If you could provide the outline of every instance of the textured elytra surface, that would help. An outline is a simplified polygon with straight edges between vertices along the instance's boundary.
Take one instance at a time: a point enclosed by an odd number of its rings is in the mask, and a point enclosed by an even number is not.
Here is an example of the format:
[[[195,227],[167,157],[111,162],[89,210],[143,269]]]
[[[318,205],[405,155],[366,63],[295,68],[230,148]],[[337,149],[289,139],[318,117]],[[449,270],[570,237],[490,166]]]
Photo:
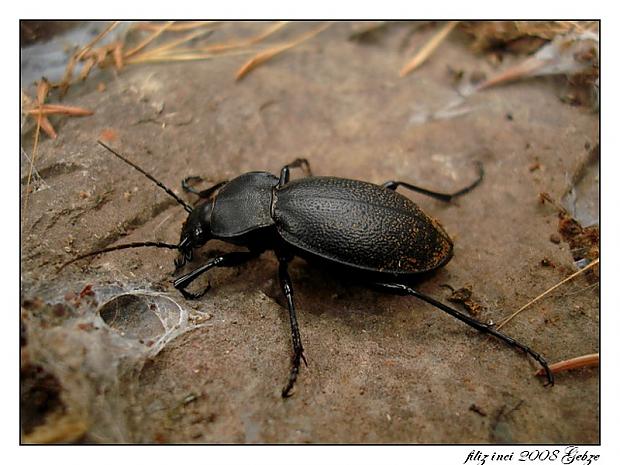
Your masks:
[[[366,46],[346,40],[356,25],[343,22],[258,68],[239,83],[233,77],[246,57],[225,57],[211,61],[127,67],[115,76],[107,72],[70,90],[65,103],[96,109],[92,117],[54,120],[60,137],[55,141],[41,137],[36,162],[37,178],[21,226],[23,300],[43,299],[45,307],[25,306],[27,347],[33,362],[58,379],[59,395],[67,410],[85,419],[82,440],[97,442],[184,442],[575,443],[596,443],[599,439],[599,371],[592,368],[559,374],[551,390],[532,374],[539,367],[522,355],[414,299],[377,292],[360,285],[344,273],[331,273],[296,258],[290,267],[308,368],[303,365],[293,397],[283,402],[279,395],[288,375],[291,349],[289,323],[277,280],[277,261],[269,252],[237,269],[216,269],[195,285],[212,287],[200,301],[186,302],[172,286],[175,252],[164,250],[126,250],[97,257],[56,272],[58,263],[100,247],[140,240],[177,241],[186,212],[152,183],[112,157],[95,143],[104,131],[115,131],[114,147],[178,192],[184,177],[197,174],[217,181],[258,169],[274,173],[299,156],[309,158],[314,174],[364,180],[379,184],[391,178],[450,193],[475,179],[474,160],[485,163],[485,181],[452,205],[404,192],[443,225],[454,240],[454,258],[417,288],[445,302],[450,287],[472,286],[473,298],[485,307],[478,318],[497,322],[576,270],[568,244],[549,241],[558,228],[557,211],[538,202],[540,191],[561,199],[598,141],[598,116],[588,108],[563,104],[564,80],[551,78],[523,81],[474,95],[464,103],[473,110],[456,118],[419,120],[418,116],[443,108],[457,98],[447,66],[490,74],[517,60],[508,55],[500,66],[470,52],[466,38],[454,31],[432,58],[411,76],[400,79],[397,71],[437,29],[410,33],[405,25],[390,27],[380,43]],[[536,349],[551,362],[599,351],[598,287],[576,278],[505,326],[505,332]],[[142,342],[107,326],[96,312],[113,296],[135,288],[157,290],[180,305],[191,325],[152,352],[150,318],[127,329],[146,328]],[[207,244],[182,271],[189,271],[216,254],[237,249],[220,241]],[[265,25],[245,23],[223,27],[221,41],[259,33]],[[30,163],[22,158],[22,200]],[[93,295],[74,303],[87,284],[93,284]],[[295,37],[303,24],[282,31],[282,39]],[[31,155],[32,132],[23,136],[24,151]]]
[[[336,262],[362,269],[395,274],[417,273],[431,270],[446,263],[452,257],[452,243],[443,229],[437,225],[412,201],[392,190],[361,181],[331,177],[311,177],[290,182],[276,192],[274,217],[278,231],[286,241],[308,252]]]

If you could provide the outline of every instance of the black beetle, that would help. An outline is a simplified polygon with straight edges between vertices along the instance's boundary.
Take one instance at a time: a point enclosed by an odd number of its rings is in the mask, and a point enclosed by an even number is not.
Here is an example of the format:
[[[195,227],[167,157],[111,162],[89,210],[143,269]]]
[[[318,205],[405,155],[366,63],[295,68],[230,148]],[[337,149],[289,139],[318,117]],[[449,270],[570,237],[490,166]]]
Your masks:
[[[291,327],[293,351],[292,365],[288,382],[282,391],[282,397],[288,397],[297,377],[302,359],[306,363],[297,321],[288,263],[296,256],[325,263],[332,267],[342,267],[367,282],[391,291],[414,296],[444,311],[479,331],[487,333],[530,355],[541,364],[546,373],[548,384],[553,385],[553,376],[545,359],[530,348],[483,323],[412,288],[410,282],[412,278],[446,265],[453,256],[453,242],[438,222],[423,212],[414,202],[396,192],[398,186],[445,201],[469,192],[481,182],[484,173],[480,163],[478,180],[453,194],[436,193],[401,181],[388,181],[381,186],[351,179],[312,176],[307,159],[298,159],[283,167],[279,177],[266,172],[249,172],[201,191],[193,189],[188,182],[199,177],[188,177],[182,183],[183,188],[204,200],[193,208],[148,173],[99,141],[102,146],[145,175],[179,202],[190,213],[182,228],[179,244],[155,242],[139,242],[119,245],[82,255],[64,264],[108,251],[147,246],[178,249],[181,256],[174,262],[177,270],[193,259],[193,250],[214,239],[246,247],[248,251],[228,253],[211,259],[196,269],[174,280],[173,285],[188,299],[200,298],[209,288],[198,294],[187,291],[186,287],[199,276],[214,267],[234,267],[269,250],[273,250],[279,262],[279,279],[288,307]],[[289,173],[291,168],[302,168],[308,176],[289,182]]]

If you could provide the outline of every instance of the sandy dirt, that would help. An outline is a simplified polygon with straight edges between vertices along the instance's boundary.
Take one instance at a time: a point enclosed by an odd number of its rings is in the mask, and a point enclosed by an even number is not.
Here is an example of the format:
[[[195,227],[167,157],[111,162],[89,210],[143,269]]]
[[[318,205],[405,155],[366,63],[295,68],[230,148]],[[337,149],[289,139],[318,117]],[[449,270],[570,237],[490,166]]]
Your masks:
[[[426,65],[405,79],[397,72],[415,47],[431,37],[432,28],[413,34],[408,52],[399,48],[409,33],[405,27],[393,26],[374,45],[347,41],[354,24],[334,24],[319,36],[264,64],[238,83],[233,76],[247,57],[227,57],[203,62],[132,66],[118,72],[106,71],[71,89],[65,101],[97,111],[91,117],[53,119],[60,137],[54,141],[41,136],[32,193],[24,210],[28,163],[22,159],[21,285],[22,320],[22,432],[31,439],[86,442],[337,443],[597,443],[599,439],[599,369],[585,369],[558,375],[555,387],[544,387],[534,361],[414,298],[384,294],[295,259],[290,268],[308,367],[303,366],[291,399],[279,397],[288,376],[291,352],[288,314],[277,280],[277,261],[271,252],[237,269],[215,269],[197,283],[196,290],[210,281],[212,289],[199,301],[186,301],[172,286],[175,252],[161,249],[124,250],[81,261],[57,273],[58,265],[82,253],[125,242],[149,240],[177,242],[186,212],[164,192],[95,143],[100,137],[190,201],[179,185],[187,175],[201,175],[217,182],[254,169],[274,172],[297,157],[307,157],[315,173],[371,181],[403,180],[441,191],[453,191],[468,184],[476,175],[474,161],[482,160],[487,174],[479,188],[450,204],[404,192],[430,214],[439,219],[456,242],[453,261],[419,284],[418,289],[445,302],[454,289],[469,286],[482,321],[499,321],[577,269],[567,243],[558,236],[558,212],[538,199],[541,191],[561,200],[598,143],[599,116],[588,107],[568,105],[561,98],[567,86],[563,78],[531,79],[472,95],[465,104],[473,111],[454,118],[426,118],[457,98],[447,66],[491,74],[497,65],[470,51],[464,35],[454,32]],[[506,325],[505,333],[531,346],[552,362],[599,351],[599,287],[581,275]],[[235,246],[214,242],[197,252],[187,271],[220,252],[235,250]],[[23,134],[23,149],[31,154],[33,133]]]

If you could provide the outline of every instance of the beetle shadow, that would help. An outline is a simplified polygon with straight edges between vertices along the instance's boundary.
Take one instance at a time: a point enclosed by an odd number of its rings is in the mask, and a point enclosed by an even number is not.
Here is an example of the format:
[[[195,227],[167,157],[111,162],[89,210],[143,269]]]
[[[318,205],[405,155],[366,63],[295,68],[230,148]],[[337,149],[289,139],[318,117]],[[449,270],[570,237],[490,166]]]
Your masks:
[[[393,299],[402,299],[402,294],[377,286],[376,281],[402,282],[414,287],[434,277],[443,270],[437,270],[411,277],[391,280],[382,275],[352,270],[350,267],[343,267],[317,260],[308,261],[298,258],[291,262],[289,269],[295,294],[295,301],[298,314],[308,314],[317,317],[330,317],[336,319],[344,319],[352,322],[362,316],[371,318],[388,314],[392,311],[389,302]],[[287,305],[277,277],[261,290],[268,296],[274,300],[285,309]]]

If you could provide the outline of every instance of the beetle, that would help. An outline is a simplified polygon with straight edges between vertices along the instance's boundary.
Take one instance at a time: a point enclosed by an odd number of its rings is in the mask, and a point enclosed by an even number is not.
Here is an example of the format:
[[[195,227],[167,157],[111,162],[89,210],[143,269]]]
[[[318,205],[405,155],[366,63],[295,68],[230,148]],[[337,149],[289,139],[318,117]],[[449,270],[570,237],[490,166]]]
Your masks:
[[[415,278],[445,266],[453,256],[453,242],[439,222],[423,212],[415,202],[395,191],[400,187],[447,202],[470,191],[482,182],[484,173],[482,165],[478,162],[478,177],[472,184],[452,194],[438,193],[401,181],[389,181],[381,185],[344,178],[313,176],[307,159],[299,158],[282,167],[279,177],[267,172],[248,172],[228,181],[222,181],[202,191],[195,190],[188,182],[202,179],[194,176],[183,179],[182,186],[184,190],[199,197],[199,203],[192,207],[150,174],[99,140],[101,146],[146,176],[175,199],[189,214],[183,225],[178,245],[159,242],[136,242],[109,247],[76,257],[62,266],[90,256],[119,249],[142,247],[157,247],[179,250],[179,256],[175,261],[176,272],[192,260],[194,250],[215,239],[245,247],[247,251],[231,252],[217,256],[173,281],[173,285],[187,299],[199,299],[210,289],[208,285],[200,294],[186,290],[195,279],[214,267],[236,267],[268,250],[273,250],[279,263],[279,282],[287,303],[290,322],[293,355],[288,381],[282,391],[282,398],[290,396],[303,360],[307,365],[297,319],[292,283],[288,270],[289,263],[296,256],[346,270],[365,282],[385,290],[416,297],[447,313],[479,331],[493,336],[507,344],[528,354],[542,366],[547,378],[547,385],[553,385],[553,375],[546,360],[534,350],[484,323],[413,288],[410,282]],[[307,176],[290,181],[290,170],[301,168]]]

